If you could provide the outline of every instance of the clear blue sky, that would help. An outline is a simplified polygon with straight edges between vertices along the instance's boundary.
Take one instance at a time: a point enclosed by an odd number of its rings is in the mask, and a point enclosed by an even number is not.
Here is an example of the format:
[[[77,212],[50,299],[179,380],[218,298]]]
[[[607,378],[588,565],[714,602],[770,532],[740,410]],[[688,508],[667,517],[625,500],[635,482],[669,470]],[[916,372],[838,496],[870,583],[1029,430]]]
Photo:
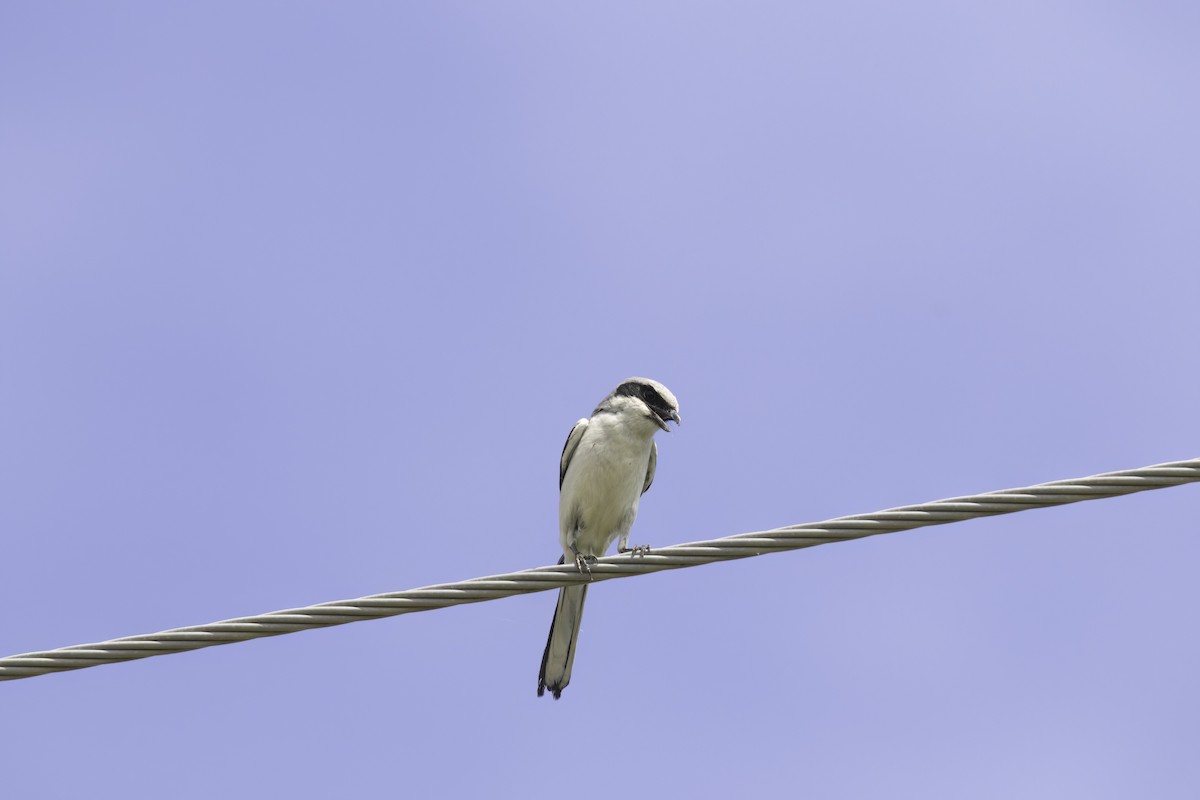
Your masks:
[[[1197,301],[1200,296],[1200,11],[1194,2],[914,3],[7,3],[0,15],[0,656],[546,564],[557,559],[557,459],[568,429],[624,376],[659,378],[679,396],[685,425],[660,440],[659,471],[632,538],[667,544],[1198,455]],[[416,794],[729,797],[735,791],[826,798],[1195,798],[1200,790],[1197,487],[1188,487],[599,585],[590,597],[572,684],[559,702],[535,698],[536,673],[555,598],[542,594],[0,685],[0,794],[60,798],[118,785],[125,796],[377,797]]]

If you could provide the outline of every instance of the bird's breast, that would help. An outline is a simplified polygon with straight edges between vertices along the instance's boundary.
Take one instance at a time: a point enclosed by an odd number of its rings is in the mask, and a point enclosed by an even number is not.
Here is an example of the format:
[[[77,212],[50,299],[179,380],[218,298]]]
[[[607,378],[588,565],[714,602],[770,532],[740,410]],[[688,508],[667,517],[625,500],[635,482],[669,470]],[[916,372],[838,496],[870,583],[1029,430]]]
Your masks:
[[[589,429],[572,458],[565,476],[560,497],[560,532],[565,541],[572,529],[578,526],[577,547],[587,555],[602,555],[622,528],[632,523],[632,517],[636,512],[647,470],[652,440],[620,435],[619,431],[598,431],[595,437]]]

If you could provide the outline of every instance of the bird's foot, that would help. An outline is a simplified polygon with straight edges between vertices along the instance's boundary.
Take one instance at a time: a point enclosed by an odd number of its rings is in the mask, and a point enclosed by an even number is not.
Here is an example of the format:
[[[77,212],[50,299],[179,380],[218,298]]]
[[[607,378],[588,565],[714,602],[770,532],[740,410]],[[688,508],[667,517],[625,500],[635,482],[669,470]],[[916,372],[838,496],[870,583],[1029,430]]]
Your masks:
[[[630,553],[632,557],[643,557],[649,554],[651,550],[650,545],[636,545],[631,548],[627,547],[618,549],[620,553]]]
[[[598,559],[594,556],[589,556],[579,553],[575,553],[575,562],[577,569],[580,574],[587,574],[590,578],[591,574],[591,564],[596,563]]]

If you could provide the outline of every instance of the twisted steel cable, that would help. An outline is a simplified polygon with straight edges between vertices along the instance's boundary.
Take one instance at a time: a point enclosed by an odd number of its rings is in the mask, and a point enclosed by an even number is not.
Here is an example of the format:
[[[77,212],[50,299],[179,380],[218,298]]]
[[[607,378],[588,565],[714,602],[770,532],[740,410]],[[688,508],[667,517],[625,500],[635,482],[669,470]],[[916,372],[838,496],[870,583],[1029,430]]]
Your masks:
[[[617,555],[600,558],[591,568],[591,576],[579,574],[574,565],[540,567],[523,571],[272,612],[182,628],[0,658],[0,680],[12,680],[277,635],[553,589],[585,581],[600,581],[747,557],[935,525],[1114,496],[1200,481],[1200,458],[1127,470],[894,508],[882,511],[660,548],[642,556]]]

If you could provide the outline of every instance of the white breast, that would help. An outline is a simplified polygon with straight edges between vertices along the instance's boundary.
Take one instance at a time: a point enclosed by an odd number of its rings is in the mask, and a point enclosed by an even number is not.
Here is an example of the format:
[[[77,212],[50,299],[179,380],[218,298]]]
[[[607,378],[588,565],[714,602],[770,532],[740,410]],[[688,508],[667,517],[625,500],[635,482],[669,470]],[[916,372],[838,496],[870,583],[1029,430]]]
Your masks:
[[[560,541],[567,559],[572,560],[571,537],[579,553],[591,556],[602,556],[615,539],[631,527],[635,518],[647,470],[654,431],[643,424],[630,425],[620,414],[599,414],[592,418],[567,469],[560,495]]]

